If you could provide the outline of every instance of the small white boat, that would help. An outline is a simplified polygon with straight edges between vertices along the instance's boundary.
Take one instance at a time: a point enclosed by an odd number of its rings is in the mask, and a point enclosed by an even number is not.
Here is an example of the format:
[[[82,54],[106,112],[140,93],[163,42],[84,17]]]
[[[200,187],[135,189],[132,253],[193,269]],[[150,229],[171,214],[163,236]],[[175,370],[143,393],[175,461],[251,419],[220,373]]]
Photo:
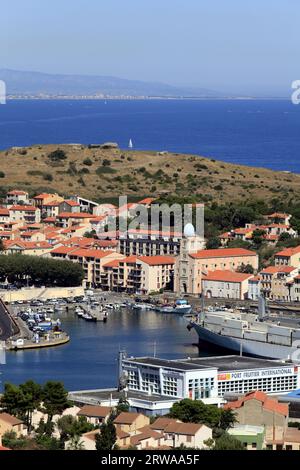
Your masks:
[[[114,305],[112,304],[107,304],[106,303],[105,308],[111,309],[114,309]]]
[[[132,308],[135,310],[139,310],[143,311],[152,310],[153,308],[153,306],[149,304],[145,303],[138,303],[140,302],[133,304]]]
[[[159,312],[164,313],[170,313],[183,314],[183,315],[191,313],[192,309],[192,306],[184,299],[180,299],[176,301],[174,305],[169,305],[163,306],[158,309]]]
[[[133,148],[133,143],[131,138],[129,141],[128,147],[130,148]]]

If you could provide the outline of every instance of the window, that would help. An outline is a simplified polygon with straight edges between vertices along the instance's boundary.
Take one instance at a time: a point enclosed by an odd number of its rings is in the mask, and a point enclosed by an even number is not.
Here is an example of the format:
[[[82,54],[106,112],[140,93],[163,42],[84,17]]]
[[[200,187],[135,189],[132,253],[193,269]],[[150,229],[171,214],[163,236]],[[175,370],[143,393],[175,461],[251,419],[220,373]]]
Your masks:
[[[188,435],[187,438],[187,442],[190,442],[188,443],[192,442],[192,436]]]
[[[256,449],[257,447],[257,443],[255,442],[254,441],[251,445],[252,449]]]

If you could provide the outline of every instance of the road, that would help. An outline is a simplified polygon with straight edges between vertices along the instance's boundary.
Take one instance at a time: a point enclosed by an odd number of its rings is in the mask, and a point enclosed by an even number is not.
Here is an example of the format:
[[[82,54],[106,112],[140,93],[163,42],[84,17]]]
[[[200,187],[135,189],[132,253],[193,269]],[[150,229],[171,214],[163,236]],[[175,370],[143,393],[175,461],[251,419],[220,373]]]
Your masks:
[[[12,336],[18,333],[18,329],[17,327],[12,320],[4,303],[0,299],[0,340],[4,341],[6,340]]]

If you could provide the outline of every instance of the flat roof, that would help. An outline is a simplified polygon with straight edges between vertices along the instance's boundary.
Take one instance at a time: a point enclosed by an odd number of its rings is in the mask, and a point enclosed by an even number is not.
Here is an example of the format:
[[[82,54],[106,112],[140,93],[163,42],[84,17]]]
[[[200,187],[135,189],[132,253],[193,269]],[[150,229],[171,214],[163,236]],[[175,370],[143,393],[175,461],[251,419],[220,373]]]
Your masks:
[[[179,360],[170,360],[151,357],[145,357],[137,358],[133,357],[133,358],[128,357],[123,360],[123,362],[129,361],[131,363],[143,365],[148,365],[158,367],[170,368],[183,371],[194,370],[204,369],[211,368],[216,366],[209,364],[203,364],[195,362],[195,363],[191,362],[187,359]]]
[[[69,400],[74,401],[81,403],[95,404],[96,402],[99,406],[103,401],[118,400],[124,396],[124,391],[120,391],[116,389],[108,389],[104,390],[98,390],[69,392]],[[134,399],[141,400],[153,403],[160,402],[177,401],[181,399],[177,397],[163,396],[159,394],[153,395],[147,394],[149,393],[129,390],[125,393],[127,393],[127,399]]]
[[[294,363],[283,362],[279,360],[275,360],[258,358],[244,356],[234,355],[229,355],[227,356],[223,356],[205,357],[188,359],[184,360],[188,363],[198,364],[209,367],[217,367],[220,372],[225,371],[235,370],[256,369],[264,369],[280,367],[294,367]]]

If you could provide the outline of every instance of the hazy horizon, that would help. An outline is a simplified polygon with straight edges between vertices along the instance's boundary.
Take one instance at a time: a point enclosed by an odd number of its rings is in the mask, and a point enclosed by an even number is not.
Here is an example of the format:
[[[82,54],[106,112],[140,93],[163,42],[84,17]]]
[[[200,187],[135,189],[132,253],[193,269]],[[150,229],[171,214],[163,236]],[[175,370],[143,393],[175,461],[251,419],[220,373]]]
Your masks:
[[[163,4],[157,0],[139,2],[138,0],[111,0],[107,2],[96,0],[75,0],[54,0],[46,5],[36,0],[13,0],[2,6],[2,23],[0,33],[0,68],[56,74],[113,76],[125,79],[164,83],[176,86],[203,88],[229,94],[277,96],[289,96],[292,81],[300,78],[300,71],[297,63],[299,30],[300,4],[297,0],[266,0],[262,2],[255,0],[248,4],[235,0],[219,1],[209,0],[165,0]]]

